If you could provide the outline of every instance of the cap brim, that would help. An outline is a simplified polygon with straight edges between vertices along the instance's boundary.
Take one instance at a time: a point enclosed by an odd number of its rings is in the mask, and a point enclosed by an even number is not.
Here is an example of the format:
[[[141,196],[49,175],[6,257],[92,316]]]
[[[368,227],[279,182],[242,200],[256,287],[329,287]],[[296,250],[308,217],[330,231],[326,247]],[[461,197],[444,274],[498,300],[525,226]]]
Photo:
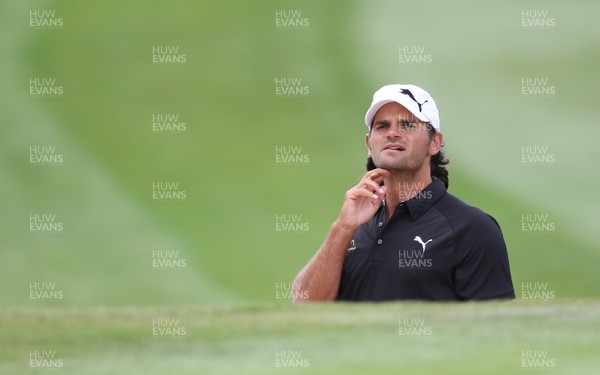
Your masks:
[[[377,112],[380,108],[386,104],[390,103],[395,102],[401,105],[411,112],[412,114],[420,120],[426,122],[430,122],[430,120],[421,113],[415,105],[413,101],[405,95],[403,95],[392,99],[390,98],[381,100],[372,103],[365,116],[365,123],[369,129]]]

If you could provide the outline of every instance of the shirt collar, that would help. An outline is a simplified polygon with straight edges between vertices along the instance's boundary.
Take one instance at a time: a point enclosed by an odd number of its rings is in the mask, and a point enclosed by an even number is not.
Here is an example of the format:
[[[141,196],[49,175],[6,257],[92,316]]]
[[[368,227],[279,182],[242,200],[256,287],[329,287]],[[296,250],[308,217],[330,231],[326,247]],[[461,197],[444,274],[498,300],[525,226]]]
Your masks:
[[[424,188],[419,194],[407,201],[403,202],[403,204],[406,208],[410,216],[412,221],[416,220],[422,215],[431,207],[446,193],[446,189],[442,181],[438,179],[434,179],[431,184]],[[402,202],[395,209],[397,212],[402,206]]]

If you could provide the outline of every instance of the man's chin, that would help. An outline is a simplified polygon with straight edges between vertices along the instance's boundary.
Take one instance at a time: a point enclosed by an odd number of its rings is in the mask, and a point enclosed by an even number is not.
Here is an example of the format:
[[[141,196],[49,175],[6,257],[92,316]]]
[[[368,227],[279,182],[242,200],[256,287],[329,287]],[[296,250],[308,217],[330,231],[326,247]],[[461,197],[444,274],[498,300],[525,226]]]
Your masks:
[[[378,168],[381,168],[387,170],[391,172],[397,171],[402,172],[409,170],[409,169],[405,163],[392,162],[384,161],[380,161],[378,162],[374,161],[374,165]]]

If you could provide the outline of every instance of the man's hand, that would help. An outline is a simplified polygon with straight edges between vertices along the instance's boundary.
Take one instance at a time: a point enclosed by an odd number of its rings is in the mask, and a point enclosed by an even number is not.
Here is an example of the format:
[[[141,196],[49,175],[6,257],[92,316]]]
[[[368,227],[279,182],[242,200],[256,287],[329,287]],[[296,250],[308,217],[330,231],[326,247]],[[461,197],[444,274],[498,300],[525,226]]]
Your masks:
[[[338,292],[345,255],[351,240],[359,227],[373,217],[385,196],[386,188],[379,185],[391,172],[378,168],[368,172],[355,187],[347,191],[340,215],[334,224],[324,243],[315,255],[299,273],[294,282],[293,296],[295,302],[318,301],[334,300]]]
[[[379,168],[377,168],[366,173],[359,183],[354,187],[347,191],[338,220],[338,224],[349,229],[355,229],[371,219],[379,207],[386,194],[386,187],[380,185],[384,178],[390,175],[389,171]]]

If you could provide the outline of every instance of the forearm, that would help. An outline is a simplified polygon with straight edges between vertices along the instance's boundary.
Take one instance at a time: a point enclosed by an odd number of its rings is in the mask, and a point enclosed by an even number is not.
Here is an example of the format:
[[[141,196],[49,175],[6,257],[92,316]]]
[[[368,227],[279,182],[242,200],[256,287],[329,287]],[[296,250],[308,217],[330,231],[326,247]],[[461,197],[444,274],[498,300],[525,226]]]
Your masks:
[[[355,228],[344,227],[338,221],[334,222],[328,235],[322,246],[304,268],[298,274],[293,284],[293,290],[294,302],[313,301],[321,301],[334,300],[338,291],[346,251],[356,231]]]
[[[369,220],[380,206],[385,196],[386,186],[380,186],[384,179],[391,172],[378,168],[367,172],[358,184],[346,192],[344,201],[338,218],[333,224],[325,242],[304,268],[300,271],[293,284],[293,292],[294,302],[309,301],[325,301],[335,299],[339,288],[343,265],[347,249],[358,228]]]

